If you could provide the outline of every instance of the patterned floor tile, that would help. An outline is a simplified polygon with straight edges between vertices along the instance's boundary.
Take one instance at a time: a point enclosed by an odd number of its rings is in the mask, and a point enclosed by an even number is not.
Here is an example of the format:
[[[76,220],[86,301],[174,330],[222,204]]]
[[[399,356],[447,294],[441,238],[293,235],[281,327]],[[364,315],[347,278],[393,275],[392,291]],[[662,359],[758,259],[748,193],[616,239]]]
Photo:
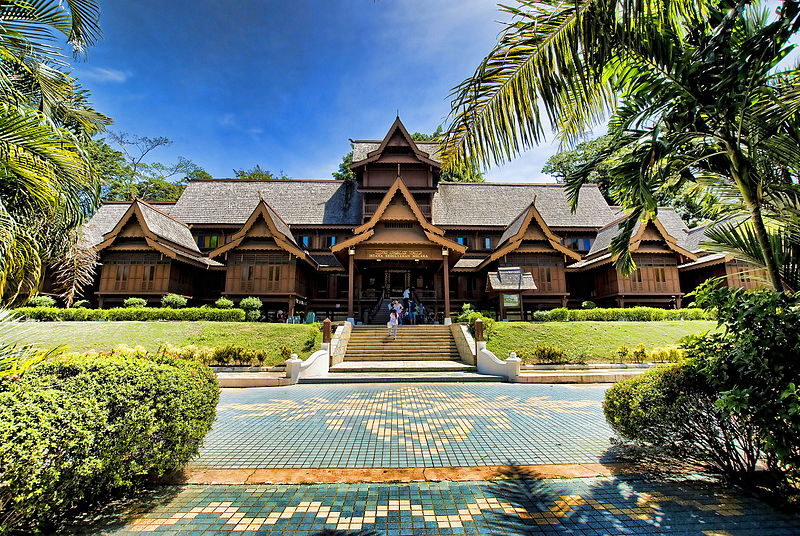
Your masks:
[[[603,416],[601,406],[604,388],[599,386],[487,384],[384,384],[380,385],[301,385],[279,388],[224,390],[218,408],[218,417],[199,456],[191,463],[194,468],[367,468],[479,466],[585,463],[614,461],[615,457],[608,440],[612,433]]]
[[[754,499],[727,492],[715,484],[704,482],[660,482],[634,478],[609,477],[562,480],[521,479],[499,482],[450,482],[395,484],[371,484],[191,486],[179,488],[170,500],[107,534],[119,536],[137,534],[234,534],[329,535],[349,533],[366,534],[453,535],[555,534],[582,535],[631,535],[678,534],[695,536],[800,535],[800,520],[774,511]]]

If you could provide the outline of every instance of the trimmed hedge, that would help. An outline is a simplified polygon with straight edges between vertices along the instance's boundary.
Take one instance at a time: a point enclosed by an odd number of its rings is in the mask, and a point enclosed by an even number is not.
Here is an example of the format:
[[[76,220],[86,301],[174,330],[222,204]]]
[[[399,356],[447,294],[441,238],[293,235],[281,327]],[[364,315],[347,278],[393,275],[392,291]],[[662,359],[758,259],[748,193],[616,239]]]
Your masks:
[[[33,307],[55,307],[56,303],[55,299],[50,296],[44,295],[37,295],[29,300],[28,303]]]
[[[145,356],[140,352],[126,355],[106,356],[91,355],[65,356],[31,369],[17,381],[7,380],[0,385],[0,504],[2,508],[0,531],[27,530],[48,533],[69,510],[108,496],[148,477],[157,477],[181,468],[196,454],[215,418],[220,386],[209,367],[167,355]]]
[[[714,316],[711,312],[697,308],[675,309],[664,309],[648,307],[633,307],[629,308],[602,308],[576,309],[558,308],[547,311],[534,311],[532,320],[540,322],[555,321],[655,321],[678,320],[713,320]]]
[[[16,314],[27,319],[43,321],[93,321],[97,320],[116,321],[149,321],[160,320],[183,321],[220,321],[243,322],[245,318],[245,312],[241,309],[191,308],[178,309],[164,308],[124,308],[98,309],[42,307],[21,307],[13,310]]]

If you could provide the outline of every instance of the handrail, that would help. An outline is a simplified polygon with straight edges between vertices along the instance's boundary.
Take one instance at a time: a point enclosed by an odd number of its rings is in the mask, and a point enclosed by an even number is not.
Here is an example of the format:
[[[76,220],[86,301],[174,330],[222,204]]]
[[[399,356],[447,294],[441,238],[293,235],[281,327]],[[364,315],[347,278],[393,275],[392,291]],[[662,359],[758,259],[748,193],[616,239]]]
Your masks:
[[[380,295],[377,300],[368,311],[367,320],[369,322],[371,322],[378,311],[378,309],[385,299],[386,290],[387,289],[383,288]]]

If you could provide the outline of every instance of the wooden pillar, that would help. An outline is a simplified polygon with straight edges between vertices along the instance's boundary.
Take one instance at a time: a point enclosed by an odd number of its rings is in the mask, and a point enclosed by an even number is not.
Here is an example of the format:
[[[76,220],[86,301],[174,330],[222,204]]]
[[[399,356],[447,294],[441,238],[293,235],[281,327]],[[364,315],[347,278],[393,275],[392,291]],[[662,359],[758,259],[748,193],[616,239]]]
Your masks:
[[[445,322],[442,323],[448,322],[450,315],[450,303],[449,280],[449,251],[445,248],[442,249],[443,261],[443,265],[444,273],[443,271],[444,283],[444,304],[445,302],[444,318]]]
[[[326,317],[322,323],[323,331],[323,343],[327,344],[328,354],[329,360],[331,356],[331,338],[332,324],[330,318]]]
[[[351,247],[348,251],[348,318],[355,318],[354,315],[354,258],[355,250]]]

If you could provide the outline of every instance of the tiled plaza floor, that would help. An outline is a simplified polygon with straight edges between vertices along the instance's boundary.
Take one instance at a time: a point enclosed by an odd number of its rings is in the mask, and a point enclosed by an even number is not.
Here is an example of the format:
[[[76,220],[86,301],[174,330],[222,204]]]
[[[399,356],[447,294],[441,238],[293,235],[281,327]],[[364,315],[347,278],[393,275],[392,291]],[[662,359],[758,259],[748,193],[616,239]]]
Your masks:
[[[605,477],[561,480],[536,480],[524,478],[497,482],[446,482],[399,484],[247,485],[186,486],[166,489],[160,505],[146,513],[131,516],[124,525],[97,530],[104,534],[176,534],[199,535],[232,534],[280,534],[300,536],[351,534],[422,535],[511,534],[588,535],[618,535],[775,536],[800,534],[800,520],[777,512],[755,500],[732,493],[720,493],[719,486],[701,482],[659,482],[638,478]]]
[[[233,469],[238,468],[363,468],[444,467],[586,463],[615,461],[608,438],[613,435],[602,414],[603,386],[533,385],[497,383],[444,383],[440,384],[301,385],[286,387],[224,390],[218,407],[218,417],[199,455],[192,463],[193,468]]]

